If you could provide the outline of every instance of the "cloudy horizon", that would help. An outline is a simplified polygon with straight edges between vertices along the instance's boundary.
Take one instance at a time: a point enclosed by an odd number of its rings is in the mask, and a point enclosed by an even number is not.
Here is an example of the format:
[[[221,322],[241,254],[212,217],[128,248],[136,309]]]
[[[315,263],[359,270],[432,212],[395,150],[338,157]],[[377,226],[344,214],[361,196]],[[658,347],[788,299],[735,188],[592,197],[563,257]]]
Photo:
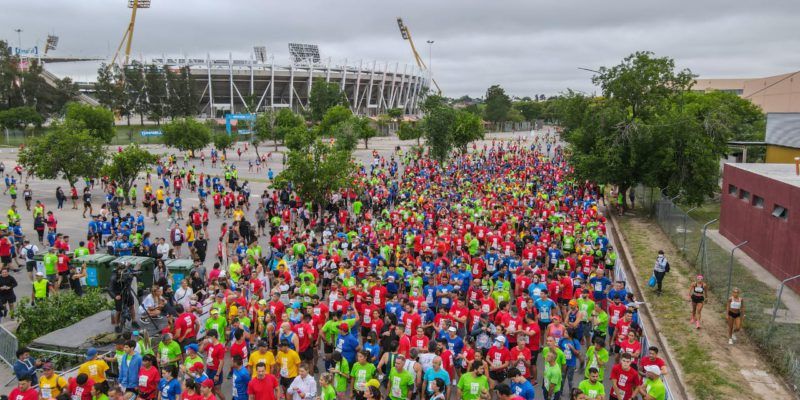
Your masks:
[[[489,85],[500,84],[512,96],[554,95],[569,88],[586,92],[597,92],[590,80],[592,74],[577,67],[593,69],[613,65],[634,51],[647,50],[674,58],[678,68],[688,68],[703,78],[761,77],[796,71],[800,66],[797,54],[788,49],[797,48],[796,20],[800,13],[800,2],[781,0],[764,5],[713,0],[698,2],[679,1],[658,3],[626,1],[607,3],[580,1],[576,2],[444,0],[436,1],[409,0],[404,2],[314,1],[279,2],[246,0],[224,2],[203,0],[152,0],[152,7],[138,12],[131,57],[138,59],[181,56],[223,58],[248,58],[254,46],[265,46],[277,63],[288,63],[287,42],[318,44],[323,58],[338,64],[347,58],[349,64],[366,63],[413,65],[411,48],[400,36],[395,18],[401,16],[409,28],[419,52],[427,64],[429,58],[427,40],[432,40],[432,73],[448,97],[482,96]],[[126,0],[30,0],[6,5],[0,19],[0,38],[17,47],[18,38],[13,29],[20,28],[23,49],[38,44],[41,48],[47,33],[60,36],[59,48],[51,55],[111,58],[131,17]],[[94,78],[98,62],[48,65],[50,71],[82,81]]]

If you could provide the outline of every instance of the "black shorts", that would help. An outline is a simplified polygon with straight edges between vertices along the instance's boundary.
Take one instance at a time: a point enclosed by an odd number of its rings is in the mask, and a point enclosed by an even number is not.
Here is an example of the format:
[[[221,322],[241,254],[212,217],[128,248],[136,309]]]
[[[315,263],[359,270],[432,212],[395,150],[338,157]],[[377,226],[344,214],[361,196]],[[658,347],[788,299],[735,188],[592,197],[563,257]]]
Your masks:
[[[310,345],[309,346],[305,351],[299,352],[299,355],[302,361],[304,361],[309,362],[313,360],[314,354],[314,347]]]
[[[67,271],[62,271],[58,272],[58,275],[64,277],[68,277],[70,273],[68,269]]]
[[[728,316],[734,319],[738,318],[742,315],[741,314],[740,312],[729,311],[728,314]]]
[[[37,262],[32,260],[30,261],[26,261],[26,268],[27,272],[32,272],[36,267]]]
[[[284,391],[288,389],[292,382],[293,382],[294,378],[292,378],[280,377],[280,384],[284,389]]]
[[[12,293],[13,294],[5,295],[0,295],[0,306],[2,306],[6,304],[14,304],[17,300],[15,295]]]
[[[613,353],[616,354],[620,354],[621,352],[621,347],[618,345],[614,344],[613,349]]]
[[[499,383],[504,381],[506,378],[506,371],[502,370],[498,370],[494,371],[490,371],[489,373],[489,377],[493,380]]]
[[[558,300],[558,304],[566,306],[568,306],[569,302],[572,299],[564,298],[559,298]]]
[[[698,304],[700,303],[704,303],[705,298],[703,297],[705,296],[692,295],[691,298],[692,303]]]
[[[323,352],[327,355],[332,354],[335,348],[332,344],[324,343],[323,344]]]
[[[0,256],[0,262],[1,260],[3,264],[10,264],[12,260],[12,258],[9,254],[8,256]]]
[[[84,201],[86,202],[83,203],[85,208],[91,208],[91,202]]]
[[[221,208],[221,204],[214,204],[214,209],[216,210],[220,210]]]
[[[257,223],[257,227],[260,228],[264,228],[266,225],[266,221],[264,220],[259,220]]]

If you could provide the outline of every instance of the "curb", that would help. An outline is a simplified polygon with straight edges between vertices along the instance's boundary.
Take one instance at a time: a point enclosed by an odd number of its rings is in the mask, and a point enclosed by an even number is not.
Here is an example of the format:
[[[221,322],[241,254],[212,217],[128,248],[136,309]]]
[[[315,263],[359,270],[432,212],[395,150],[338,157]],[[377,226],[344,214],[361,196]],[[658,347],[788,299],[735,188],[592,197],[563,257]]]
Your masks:
[[[656,318],[654,318],[646,298],[644,289],[642,290],[639,279],[633,270],[634,262],[626,240],[622,234],[617,221],[617,217],[612,213],[608,213],[613,226],[615,239],[618,244],[618,251],[624,260],[629,284],[633,286],[638,292],[643,301],[642,306],[645,312],[640,314],[644,314],[647,322],[655,328],[651,332],[655,337],[650,339],[655,339],[659,348],[662,349],[661,354],[669,367],[672,373],[667,375],[670,387],[675,389],[672,394],[677,399],[685,399],[689,400],[693,399],[688,393],[684,384],[685,379],[680,365],[674,361],[673,351],[669,345],[667,340],[662,333],[664,329]]]

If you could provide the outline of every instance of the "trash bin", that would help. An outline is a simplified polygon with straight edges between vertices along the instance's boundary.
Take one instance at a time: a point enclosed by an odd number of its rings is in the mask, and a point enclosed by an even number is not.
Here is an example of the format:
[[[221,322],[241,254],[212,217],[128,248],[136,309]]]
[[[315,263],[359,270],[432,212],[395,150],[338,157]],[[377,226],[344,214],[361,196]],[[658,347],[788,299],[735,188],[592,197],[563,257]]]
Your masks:
[[[193,260],[189,259],[170,259],[165,262],[167,269],[172,276],[172,285],[173,291],[176,291],[180,286],[181,281],[189,276],[191,270],[193,266]]]
[[[155,259],[149,257],[131,256],[122,256],[111,262],[112,268],[116,269],[118,265],[123,264],[129,265],[135,270],[143,272],[137,276],[138,288],[137,292],[141,292],[144,289],[146,289],[153,285],[153,275],[155,263]]]
[[[117,257],[107,254],[96,253],[80,257],[72,260],[71,264],[76,267],[80,267],[84,263],[86,263],[86,285],[90,287],[108,288],[112,270],[111,264]]]

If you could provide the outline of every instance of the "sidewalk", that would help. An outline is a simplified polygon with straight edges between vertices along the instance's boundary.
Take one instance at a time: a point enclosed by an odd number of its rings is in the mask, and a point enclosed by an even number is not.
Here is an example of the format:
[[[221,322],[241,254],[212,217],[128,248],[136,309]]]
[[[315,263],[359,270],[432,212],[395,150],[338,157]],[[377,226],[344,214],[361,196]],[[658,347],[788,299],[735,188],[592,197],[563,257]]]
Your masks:
[[[791,323],[800,324],[800,295],[787,286],[785,286],[783,291],[781,300],[784,306],[778,310],[776,322],[783,323]],[[749,270],[758,280],[775,289],[776,293],[780,285],[781,281],[740,249],[734,253],[735,259]],[[726,251],[729,252],[736,246],[716,230],[708,229],[707,236]],[[768,314],[772,314],[772,309],[762,310]]]

